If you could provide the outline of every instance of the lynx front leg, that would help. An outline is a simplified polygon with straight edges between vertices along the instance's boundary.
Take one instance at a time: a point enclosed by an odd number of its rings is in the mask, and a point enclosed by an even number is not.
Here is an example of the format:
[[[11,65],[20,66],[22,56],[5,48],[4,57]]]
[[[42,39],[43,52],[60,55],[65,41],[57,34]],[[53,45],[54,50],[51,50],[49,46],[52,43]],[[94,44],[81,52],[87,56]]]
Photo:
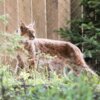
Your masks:
[[[35,54],[36,50],[35,52],[35,46],[32,41],[28,40],[26,40],[25,44],[24,42],[24,47],[28,52],[29,56],[28,60],[29,64],[29,69],[36,69],[36,61],[35,63],[36,59],[35,61],[36,57],[36,52]]]

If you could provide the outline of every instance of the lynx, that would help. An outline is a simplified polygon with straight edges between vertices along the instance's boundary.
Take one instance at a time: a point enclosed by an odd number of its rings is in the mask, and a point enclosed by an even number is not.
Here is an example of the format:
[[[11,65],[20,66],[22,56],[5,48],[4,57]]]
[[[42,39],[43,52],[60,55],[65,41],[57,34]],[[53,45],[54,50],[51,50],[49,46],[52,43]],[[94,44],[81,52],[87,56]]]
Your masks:
[[[72,69],[74,72],[79,73],[84,69],[94,74],[94,73],[88,66],[85,61],[82,53],[78,47],[70,42],[55,40],[48,39],[38,38],[35,37],[35,31],[33,27],[29,28],[29,27],[22,23],[20,27],[21,32],[21,36],[27,36],[28,38],[29,39],[24,41],[24,46],[25,48],[28,52],[30,56],[30,58],[32,62],[33,65],[35,63],[36,55],[37,52],[48,54],[52,55],[50,56],[55,56],[56,54],[57,58],[61,59],[59,58],[63,59],[62,62],[62,64],[64,60],[68,65],[72,66],[69,68]]]

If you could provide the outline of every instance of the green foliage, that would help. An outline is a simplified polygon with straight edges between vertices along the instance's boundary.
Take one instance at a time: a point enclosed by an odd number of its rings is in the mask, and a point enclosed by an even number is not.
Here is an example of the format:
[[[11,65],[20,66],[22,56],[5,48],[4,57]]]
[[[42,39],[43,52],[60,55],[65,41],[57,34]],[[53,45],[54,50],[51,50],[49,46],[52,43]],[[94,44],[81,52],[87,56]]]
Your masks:
[[[83,75],[83,74],[78,77],[72,74],[68,74],[68,76],[67,77],[63,77],[59,78],[57,76],[53,76],[55,77],[49,79],[49,81],[45,76],[45,80],[42,74],[32,71],[30,74],[26,72],[23,70],[18,76],[11,72],[7,66],[5,66],[1,65],[0,68],[0,99],[9,100],[44,100],[79,100],[99,100],[100,98],[100,81],[98,78],[94,77],[89,78],[85,75]]]
[[[1,15],[0,17],[0,21],[2,21],[5,25],[8,24],[7,18],[8,20],[8,15]]]
[[[93,62],[95,66],[95,61],[99,66],[100,62],[100,19],[99,21],[100,17],[100,1],[98,0],[81,0],[81,4],[83,7],[83,18],[72,20],[71,23],[72,25],[71,30],[67,29],[65,29],[61,28],[58,32],[60,33],[63,38],[67,38],[69,39],[78,46],[79,46],[82,51],[84,52],[85,56],[85,57],[89,57],[94,59],[94,62]]]
[[[19,42],[22,38],[22,37],[16,34],[12,34],[0,32],[0,53],[1,53],[5,54],[3,53],[11,54],[15,53],[17,48],[19,48],[20,47]]]

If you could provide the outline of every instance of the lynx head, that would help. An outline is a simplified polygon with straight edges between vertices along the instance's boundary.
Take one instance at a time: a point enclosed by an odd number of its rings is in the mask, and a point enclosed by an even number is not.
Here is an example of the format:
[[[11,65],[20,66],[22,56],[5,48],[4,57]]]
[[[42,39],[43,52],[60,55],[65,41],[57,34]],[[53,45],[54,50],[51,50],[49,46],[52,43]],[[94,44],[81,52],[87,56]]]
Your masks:
[[[21,36],[25,36],[29,38],[31,40],[35,38],[35,34],[36,32],[34,28],[34,22],[33,24],[29,24],[27,27],[24,23],[21,23],[20,28]]]

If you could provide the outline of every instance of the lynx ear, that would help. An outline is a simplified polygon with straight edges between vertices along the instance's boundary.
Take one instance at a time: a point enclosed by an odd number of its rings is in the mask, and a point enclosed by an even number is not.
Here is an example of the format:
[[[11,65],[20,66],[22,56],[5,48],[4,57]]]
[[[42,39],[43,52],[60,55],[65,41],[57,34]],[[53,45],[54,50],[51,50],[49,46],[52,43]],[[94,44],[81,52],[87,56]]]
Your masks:
[[[25,23],[21,22],[20,28],[23,27],[23,28],[26,27]]]
[[[24,33],[26,33],[28,29],[24,23],[22,22],[20,26],[21,37],[22,36],[26,34]]]

